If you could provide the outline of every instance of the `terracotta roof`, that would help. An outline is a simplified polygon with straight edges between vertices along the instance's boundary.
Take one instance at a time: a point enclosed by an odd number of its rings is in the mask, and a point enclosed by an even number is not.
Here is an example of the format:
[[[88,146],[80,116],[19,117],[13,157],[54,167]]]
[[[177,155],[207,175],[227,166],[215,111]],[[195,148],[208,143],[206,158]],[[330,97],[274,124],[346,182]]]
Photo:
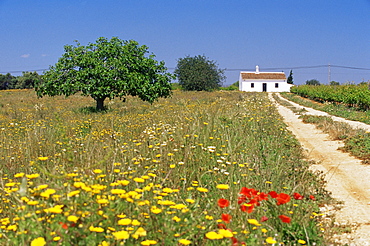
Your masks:
[[[278,72],[280,73],[268,72],[263,72],[259,73],[251,72],[241,72],[241,75],[243,80],[252,79],[275,79],[286,80],[286,77],[284,73]]]

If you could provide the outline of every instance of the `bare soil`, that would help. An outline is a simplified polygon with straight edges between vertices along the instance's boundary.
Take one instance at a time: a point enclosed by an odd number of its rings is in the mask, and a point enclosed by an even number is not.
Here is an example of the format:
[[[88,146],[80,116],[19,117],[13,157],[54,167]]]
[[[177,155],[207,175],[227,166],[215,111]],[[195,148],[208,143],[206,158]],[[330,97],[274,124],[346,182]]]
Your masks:
[[[335,221],[341,225],[351,226],[352,232],[335,236],[337,245],[346,245],[361,246],[370,245],[370,165],[361,165],[361,160],[355,158],[337,149],[345,144],[340,141],[332,141],[328,135],[317,129],[314,125],[303,123],[296,114],[289,109],[280,105],[273,99],[272,94],[268,94],[271,101],[276,103],[278,111],[282,116],[290,131],[294,134],[301,144],[304,150],[308,160],[313,160],[315,164],[310,167],[313,171],[322,171],[325,175],[327,183],[326,189],[332,193],[332,197],[343,202],[342,209],[334,211],[327,211],[335,208],[326,208],[327,212],[335,212]],[[337,117],[331,117],[335,120],[343,121],[356,128],[360,127],[370,131],[370,125],[358,122],[350,121]],[[326,113],[305,107],[308,114],[319,115],[327,115]],[[290,101],[288,101],[296,107],[303,107]]]

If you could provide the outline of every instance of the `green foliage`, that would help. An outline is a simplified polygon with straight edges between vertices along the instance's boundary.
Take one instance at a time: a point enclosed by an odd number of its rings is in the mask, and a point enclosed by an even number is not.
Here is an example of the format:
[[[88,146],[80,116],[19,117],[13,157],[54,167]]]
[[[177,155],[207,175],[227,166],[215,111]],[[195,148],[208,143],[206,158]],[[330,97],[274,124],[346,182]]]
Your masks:
[[[17,79],[9,73],[5,74],[7,75],[0,74],[0,90],[12,89],[14,84],[16,83]]]
[[[178,84],[180,83],[171,83],[172,89],[173,90],[180,90],[183,88]]]
[[[114,37],[109,40],[105,38],[101,37],[94,43],[90,43],[86,46],[82,46],[76,40],[76,45],[66,45],[64,48],[65,52],[55,65],[50,67],[50,70],[46,72],[42,81],[36,85],[36,92],[39,97],[46,95],[51,96],[62,95],[69,96],[81,91],[83,96],[90,96],[97,102],[97,110],[104,110],[104,100],[107,98],[112,99],[116,97],[123,98],[129,95],[137,96],[144,101],[152,103],[159,97],[168,97],[171,93],[171,88],[170,81],[172,77],[171,73],[166,73],[167,69],[163,61],[157,62],[154,58],[154,54],[147,56],[148,48],[146,45],[141,46],[134,40],[124,41]]]
[[[292,92],[305,97],[321,102],[342,103],[349,106],[357,108],[363,110],[368,110],[370,107],[370,92],[367,87],[367,85],[352,85],[330,86],[324,85],[316,86],[303,85],[291,88]]]
[[[310,79],[312,80],[308,80],[304,83],[307,85],[312,85],[316,86],[320,85],[320,82],[319,81],[315,79]]]
[[[34,72],[23,72],[21,77],[20,75],[17,79],[18,80],[15,86],[15,89],[28,89],[33,88],[35,84],[39,83],[41,81],[41,77],[36,71]]]
[[[290,73],[287,79],[287,83],[289,84],[293,84],[293,73],[291,69],[290,72]]]
[[[236,82],[227,87],[223,87],[222,90],[231,91],[238,91],[239,89],[239,81],[236,81]]]
[[[223,69],[219,69],[215,62],[210,60],[204,56],[197,55],[199,56],[192,57],[188,56],[184,58],[180,58],[174,73],[177,77],[180,85],[182,86],[184,90],[191,91],[211,91],[219,88],[224,80],[225,78]]]
[[[239,90],[239,87],[233,86],[235,85],[231,85],[227,87],[223,87],[222,90],[231,91],[235,91]]]
[[[336,81],[331,81],[330,84],[331,86],[335,86],[340,85],[340,83]]]

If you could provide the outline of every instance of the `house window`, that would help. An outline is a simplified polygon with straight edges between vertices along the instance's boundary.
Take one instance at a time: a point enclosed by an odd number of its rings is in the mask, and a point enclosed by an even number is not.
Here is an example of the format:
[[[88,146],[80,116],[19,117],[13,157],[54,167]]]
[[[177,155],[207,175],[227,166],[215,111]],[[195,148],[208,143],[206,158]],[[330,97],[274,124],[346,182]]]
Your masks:
[[[279,83],[275,83],[275,88],[278,88],[279,87]]]
[[[251,83],[251,88],[254,88],[254,83]]]

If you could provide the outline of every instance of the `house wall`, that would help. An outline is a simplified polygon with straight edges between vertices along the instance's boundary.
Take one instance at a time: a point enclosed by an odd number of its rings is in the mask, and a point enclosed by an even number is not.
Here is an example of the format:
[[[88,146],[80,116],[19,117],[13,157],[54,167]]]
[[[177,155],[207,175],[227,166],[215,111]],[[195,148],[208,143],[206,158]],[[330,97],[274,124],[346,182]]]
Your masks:
[[[262,92],[263,90],[263,84],[266,83],[266,91],[269,92],[289,92],[292,85],[287,83],[285,80],[260,80],[256,81],[250,80],[242,80],[244,81],[239,81],[239,90],[243,91],[252,92]],[[278,84],[278,88],[275,87],[276,82]],[[251,87],[252,83],[254,83],[254,88]]]

